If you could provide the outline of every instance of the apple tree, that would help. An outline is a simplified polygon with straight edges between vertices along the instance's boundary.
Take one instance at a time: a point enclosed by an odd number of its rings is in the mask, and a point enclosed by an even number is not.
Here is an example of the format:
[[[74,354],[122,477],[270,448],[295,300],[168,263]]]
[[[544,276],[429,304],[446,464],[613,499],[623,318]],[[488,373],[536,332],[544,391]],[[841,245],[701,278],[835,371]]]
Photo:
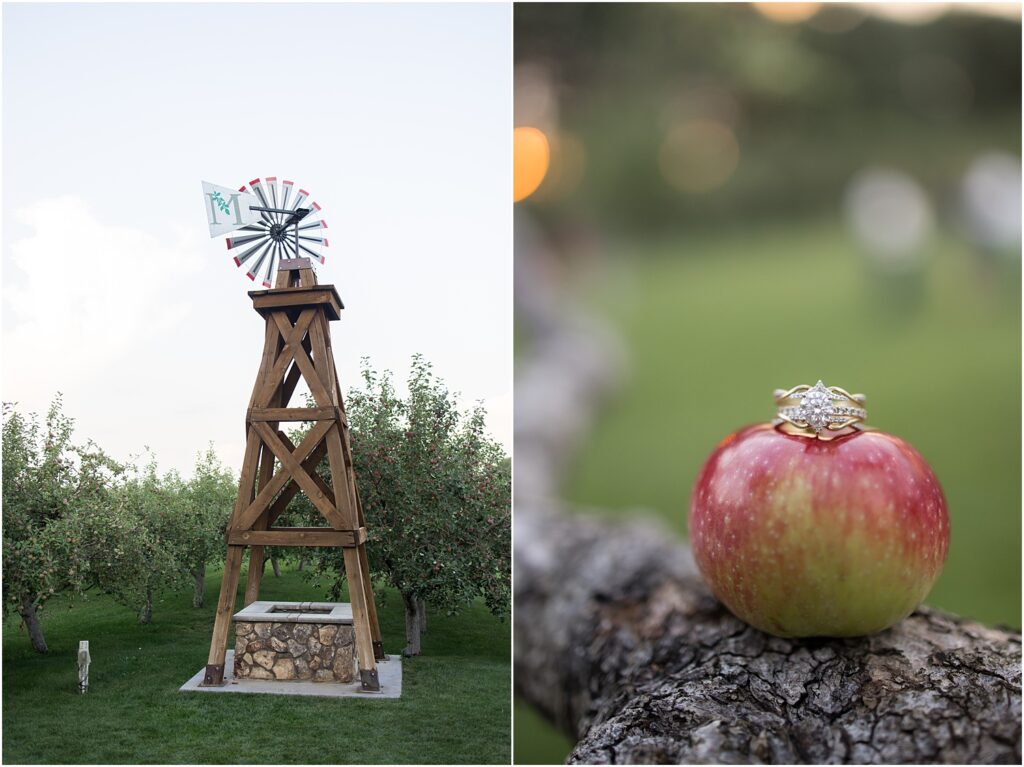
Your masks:
[[[179,521],[182,561],[186,564],[193,579],[193,607],[203,607],[206,567],[223,555],[225,527],[230,516],[237,492],[237,480],[228,469],[221,464],[211,445],[202,453],[198,455],[192,478],[184,488],[185,501],[181,508],[181,517]]]
[[[347,401],[353,457],[369,534],[368,550],[371,572],[400,591],[406,612],[406,655],[420,654],[422,633],[426,625],[426,604],[452,615],[479,597],[496,614],[506,614],[510,598],[511,482],[508,458],[497,444],[485,434],[483,407],[461,412],[454,397],[419,354],[413,360],[405,398],[396,394],[390,374],[378,374],[363,361],[363,389],[351,391]],[[335,573],[332,590],[336,598],[344,570],[340,550],[319,549],[315,551],[317,574]]]
[[[48,599],[59,593],[79,588],[83,582],[81,518],[110,503],[112,483],[124,470],[91,442],[82,445],[74,444],[74,421],[62,413],[62,402],[59,395],[53,401],[42,424],[34,413],[24,417],[11,403],[3,406],[2,506],[3,590],[4,614],[13,609],[19,613],[35,650],[41,653],[48,651],[38,615]]]

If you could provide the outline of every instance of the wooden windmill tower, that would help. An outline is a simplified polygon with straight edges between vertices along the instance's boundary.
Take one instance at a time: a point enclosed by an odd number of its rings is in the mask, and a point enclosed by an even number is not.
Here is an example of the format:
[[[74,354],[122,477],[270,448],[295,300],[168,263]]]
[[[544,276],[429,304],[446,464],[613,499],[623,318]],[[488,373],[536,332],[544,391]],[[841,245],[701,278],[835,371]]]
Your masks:
[[[348,425],[333,355],[329,322],[338,320],[343,306],[333,285],[318,285],[310,256],[324,262],[316,248],[328,243],[316,234],[327,223],[315,219],[320,206],[302,207],[308,195],[302,190],[292,199],[290,182],[284,181],[280,198],[274,177],[251,182],[255,198],[243,187],[239,192],[204,184],[213,235],[218,213],[234,219],[232,229],[254,234],[228,238],[228,249],[245,248],[234,260],[240,266],[253,263],[247,274],[252,280],[264,274],[263,285],[270,289],[249,292],[255,310],[265,319],[265,342],[260,365],[246,415],[246,443],[237,499],[226,530],[227,556],[203,686],[223,685],[225,659],[244,550],[251,547],[244,601],[246,607],[257,600],[264,567],[264,546],[342,547],[350,595],[360,683],[364,691],[380,690],[376,662],[385,659],[371,585],[366,550],[366,528],[352,463]],[[298,493],[304,493],[324,518],[327,526],[304,528],[274,527],[275,521]],[[279,428],[289,422],[312,422],[312,428],[298,446]],[[315,404],[312,408],[288,406],[300,379],[306,382]],[[330,470],[330,484],[319,477],[315,469],[326,455]],[[272,289],[268,281],[276,265],[276,280]],[[260,217],[240,213],[247,207]]]

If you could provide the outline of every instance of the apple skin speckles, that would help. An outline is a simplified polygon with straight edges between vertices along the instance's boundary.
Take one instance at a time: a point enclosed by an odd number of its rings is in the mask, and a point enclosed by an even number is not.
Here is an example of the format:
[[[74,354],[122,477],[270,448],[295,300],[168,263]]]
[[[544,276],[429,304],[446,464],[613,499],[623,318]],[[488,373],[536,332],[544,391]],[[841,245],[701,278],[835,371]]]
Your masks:
[[[879,431],[862,431],[827,441],[785,434],[767,423],[742,429],[720,442],[704,465],[693,488],[689,519],[690,535],[696,562],[712,591],[737,616],[763,631],[782,636],[861,636],[881,631],[910,614],[926,597],[945,563],[949,544],[949,518],[945,498],[933,471],[915,449],[903,440]]]

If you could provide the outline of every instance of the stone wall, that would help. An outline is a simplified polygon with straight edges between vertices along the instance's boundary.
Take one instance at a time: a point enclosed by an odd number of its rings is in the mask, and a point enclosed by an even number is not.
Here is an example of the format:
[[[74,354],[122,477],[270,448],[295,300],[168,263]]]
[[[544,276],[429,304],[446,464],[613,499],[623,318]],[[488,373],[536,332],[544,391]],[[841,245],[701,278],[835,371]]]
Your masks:
[[[332,682],[351,682],[355,675],[354,629],[352,625],[275,622],[246,622],[238,621],[234,623],[236,638],[234,664],[234,678],[290,680],[306,680]]]

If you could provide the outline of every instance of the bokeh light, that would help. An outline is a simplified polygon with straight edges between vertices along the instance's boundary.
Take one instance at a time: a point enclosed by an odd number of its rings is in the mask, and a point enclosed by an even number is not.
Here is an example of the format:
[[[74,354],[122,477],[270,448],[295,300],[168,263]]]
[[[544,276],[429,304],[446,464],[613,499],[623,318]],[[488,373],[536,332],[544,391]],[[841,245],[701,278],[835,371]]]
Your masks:
[[[895,22],[912,25],[921,25],[931,23],[946,14],[950,9],[950,3],[944,2],[924,2],[902,3],[880,2],[876,3],[862,3],[860,7],[879,17]],[[961,7],[967,7],[969,3]]]
[[[550,158],[550,150],[548,140],[543,132],[534,127],[520,127],[514,129],[514,201],[518,202],[527,198],[540,186],[548,169]]]
[[[863,249],[881,265],[896,270],[906,270],[918,267],[924,258],[924,247],[934,228],[934,214],[928,198],[921,186],[909,175],[893,168],[871,167],[860,171],[850,182],[844,196],[844,214],[852,233]]]
[[[695,119],[676,124],[670,128],[660,148],[659,155],[659,168],[664,178],[673,187],[686,193],[700,193],[712,191],[724,185],[733,174],[739,163],[739,146],[732,128],[719,121],[710,119]]]
[[[753,6],[758,13],[774,22],[786,24],[795,24],[808,20],[818,12],[821,6],[820,2],[754,2]]]
[[[1021,162],[1020,158],[1006,152],[990,152],[980,156],[971,163],[963,181],[961,196],[961,201],[966,222],[972,237],[979,243],[987,247],[1019,254],[1021,242],[1022,212]]]

